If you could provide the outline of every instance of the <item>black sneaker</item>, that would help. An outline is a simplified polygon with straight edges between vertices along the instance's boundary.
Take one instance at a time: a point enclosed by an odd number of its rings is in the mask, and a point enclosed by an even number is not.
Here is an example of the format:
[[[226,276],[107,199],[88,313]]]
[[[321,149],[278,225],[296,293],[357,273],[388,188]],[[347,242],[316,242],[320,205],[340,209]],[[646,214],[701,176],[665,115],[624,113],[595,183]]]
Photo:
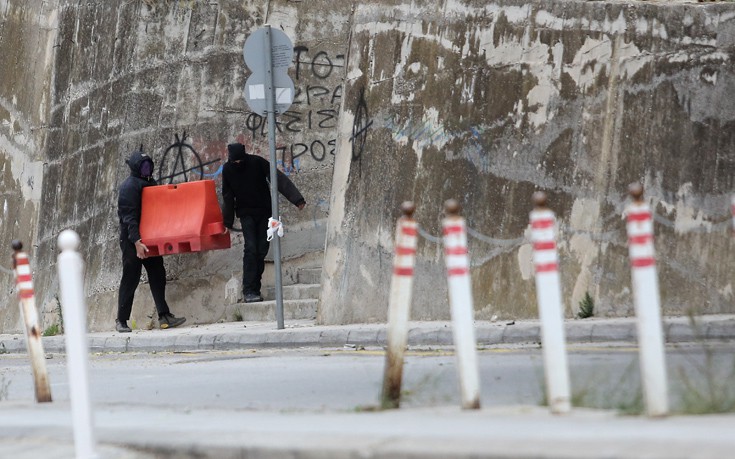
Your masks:
[[[261,295],[254,293],[246,293],[244,299],[245,303],[263,302],[263,298]]]
[[[159,318],[159,325],[161,329],[165,329],[172,328],[176,327],[184,323],[186,319],[182,317],[177,318],[173,314],[169,313],[165,315],[160,317]]]
[[[124,321],[116,320],[116,331],[120,333],[129,333],[133,330],[127,325],[127,321]]]

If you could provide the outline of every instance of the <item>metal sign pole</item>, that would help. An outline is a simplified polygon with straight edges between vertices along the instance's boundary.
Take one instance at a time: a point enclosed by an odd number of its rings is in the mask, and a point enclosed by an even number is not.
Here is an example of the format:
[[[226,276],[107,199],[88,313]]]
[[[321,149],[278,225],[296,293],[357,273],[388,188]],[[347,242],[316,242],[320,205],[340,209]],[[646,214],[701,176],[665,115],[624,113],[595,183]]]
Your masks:
[[[265,63],[266,109],[268,121],[268,130],[270,157],[270,178],[272,209],[272,218],[280,220],[278,205],[278,186],[277,181],[275,133],[276,128],[275,119],[275,93],[272,58],[272,49],[271,26],[266,23],[264,45]],[[275,264],[275,283],[276,313],[277,329],[284,329],[284,319],[282,289],[281,257],[280,248],[280,238],[277,236],[273,238],[273,256]]]

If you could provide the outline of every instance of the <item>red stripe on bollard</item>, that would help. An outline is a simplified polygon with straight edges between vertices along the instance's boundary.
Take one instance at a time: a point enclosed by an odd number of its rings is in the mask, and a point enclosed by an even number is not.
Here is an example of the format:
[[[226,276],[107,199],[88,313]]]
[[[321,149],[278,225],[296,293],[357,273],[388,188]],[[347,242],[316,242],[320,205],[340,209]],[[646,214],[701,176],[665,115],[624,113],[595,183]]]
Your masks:
[[[558,266],[557,263],[553,262],[551,263],[536,264],[535,268],[537,273],[549,272],[553,272],[558,270]]]
[[[25,275],[18,275],[17,278],[17,283],[24,282],[28,282],[32,281],[32,276],[29,274]]]
[[[554,241],[544,241],[542,242],[534,242],[533,247],[534,251],[547,250],[552,250],[556,249],[556,242]]]
[[[406,247],[396,247],[396,254],[399,255],[415,255],[416,251],[414,248]]]
[[[29,260],[26,256],[20,255],[19,254],[16,258],[16,265],[29,265]]]
[[[448,276],[454,276],[467,275],[469,271],[468,270],[467,268],[452,268],[448,270]]]
[[[639,258],[631,260],[631,263],[633,267],[637,268],[653,266],[655,265],[655,259],[652,257],[649,257],[645,258]]]
[[[468,251],[466,247],[445,247],[445,255],[467,255]]]
[[[651,213],[649,212],[638,212],[634,213],[629,213],[627,216],[627,221],[636,221],[638,222],[647,221],[651,219]]]
[[[414,271],[413,268],[405,267],[396,267],[393,272],[395,275],[402,276],[412,276]]]
[[[416,236],[417,234],[417,230],[415,227],[407,226],[403,225],[401,229],[402,234],[412,236]]]
[[[29,299],[34,297],[34,291],[32,290],[21,290],[19,293],[19,297],[22,299]]]
[[[552,219],[538,219],[540,220],[535,220],[531,222],[531,225],[532,229],[545,229],[550,228],[554,226],[554,220]]]
[[[650,234],[643,234],[645,235],[631,236],[629,237],[628,242],[629,244],[638,245],[642,245],[650,243],[653,241],[653,236]]]
[[[463,233],[463,227],[461,226],[446,226],[443,231],[443,234],[446,235],[455,234],[459,234]]]

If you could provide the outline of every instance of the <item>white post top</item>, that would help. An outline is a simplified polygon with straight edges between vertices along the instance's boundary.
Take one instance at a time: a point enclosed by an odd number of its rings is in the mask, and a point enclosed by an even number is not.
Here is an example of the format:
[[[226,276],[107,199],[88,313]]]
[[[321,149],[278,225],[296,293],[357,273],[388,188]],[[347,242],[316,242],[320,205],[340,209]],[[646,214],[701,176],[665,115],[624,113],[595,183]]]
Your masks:
[[[72,250],[76,251],[80,244],[80,239],[77,233],[70,229],[68,229],[61,232],[57,240],[58,246],[61,251]]]

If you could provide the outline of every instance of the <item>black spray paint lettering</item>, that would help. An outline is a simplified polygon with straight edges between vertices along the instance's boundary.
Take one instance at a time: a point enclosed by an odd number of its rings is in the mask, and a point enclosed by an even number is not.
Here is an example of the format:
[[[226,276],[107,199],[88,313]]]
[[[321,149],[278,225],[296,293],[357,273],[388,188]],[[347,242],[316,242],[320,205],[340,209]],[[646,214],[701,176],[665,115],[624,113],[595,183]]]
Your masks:
[[[309,59],[308,53],[310,48],[304,46],[294,46],[295,60],[295,77],[297,81],[301,79],[302,67],[309,69],[314,77],[321,79],[326,79],[331,75],[335,68],[340,68],[344,67],[344,55],[340,54],[336,55],[334,61],[330,58],[327,52],[321,51],[317,53]],[[339,63],[334,62],[339,60]]]
[[[290,156],[292,162],[296,160],[300,157],[309,153],[312,158],[318,162],[322,162],[330,156],[335,156],[336,139],[330,139],[325,143],[324,141],[317,139],[308,144],[306,143],[296,143],[292,144],[287,148],[283,146],[282,157],[286,156]]]
[[[310,131],[314,129],[332,129],[337,127],[338,113],[336,109],[324,109],[315,111],[309,111],[305,114],[301,112],[289,110],[279,116],[276,122],[276,128],[278,133],[298,133]],[[246,119],[245,127],[251,134],[254,140],[257,136],[264,137],[267,135],[265,119],[257,113],[251,112]]]
[[[276,119],[276,130],[278,134],[294,135],[307,133],[318,134],[323,130],[332,131],[338,127],[339,107],[343,92],[341,80],[333,88],[326,80],[332,76],[338,76],[334,69],[344,67],[344,55],[338,54],[332,58],[326,51],[320,51],[310,57],[308,46],[295,46],[294,50],[295,58],[295,81],[308,80],[314,83],[303,84],[295,88],[294,99],[290,110],[280,114]],[[301,157],[309,156],[315,161],[320,162],[330,159],[335,155],[336,139],[317,139],[310,142],[296,142],[277,148],[278,163],[283,167],[284,173],[299,173]],[[251,111],[246,118],[245,127],[255,141],[267,136],[267,127],[266,118]],[[331,137],[335,132],[327,133]]]
[[[355,112],[352,130],[352,136],[349,138],[352,145],[352,161],[360,161],[364,151],[368,131],[373,122],[369,118],[368,107],[364,95],[365,89],[361,88],[360,95]]]
[[[339,103],[342,96],[342,85],[339,85],[330,90],[330,89],[324,86],[312,85],[308,85],[303,89],[300,87],[295,88],[293,105],[304,105],[311,106],[314,101],[323,103],[327,102],[331,105]]]

